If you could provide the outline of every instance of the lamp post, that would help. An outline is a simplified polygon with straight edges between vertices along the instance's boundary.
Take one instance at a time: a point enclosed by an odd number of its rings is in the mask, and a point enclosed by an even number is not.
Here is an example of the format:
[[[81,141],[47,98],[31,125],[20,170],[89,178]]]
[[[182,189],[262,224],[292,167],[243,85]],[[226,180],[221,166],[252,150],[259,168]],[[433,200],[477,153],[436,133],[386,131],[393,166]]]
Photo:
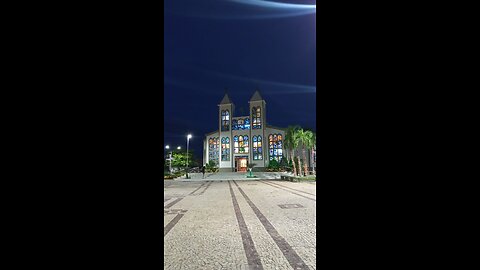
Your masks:
[[[188,179],[189,178],[188,173],[188,155],[189,143],[189,139],[193,137],[192,136],[191,134],[188,134],[187,139],[187,151],[186,166],[186,179]]]
[[[172,156],[172,152],[170,152],[169,155],[169,171],[171,175],[172,172],[171,164]],[[165,147],[167,150],[170,149],[169,145],[166,145]]]

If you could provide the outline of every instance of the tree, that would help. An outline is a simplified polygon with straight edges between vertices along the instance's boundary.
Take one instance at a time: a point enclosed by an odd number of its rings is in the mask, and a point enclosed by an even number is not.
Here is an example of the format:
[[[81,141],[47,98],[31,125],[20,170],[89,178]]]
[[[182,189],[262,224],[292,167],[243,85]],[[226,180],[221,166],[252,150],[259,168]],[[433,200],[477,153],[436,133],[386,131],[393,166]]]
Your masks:
[[[282,157],[280,161],[280,168],[283,170],[288,170],[289,168],[289,163],[287,158],[283,157]]]
[[[296,143],[296,147],[294,148],[298,148],[299,144],[303,142],[304,132],[305,131],[301,128],[298,128],[293,135],[294,141]],[[301,169],[301,161],[299,157],[298,162],[298,173],[301,177],[302,174]],[[302,145],[303,147],[303,144]]]
[[[187,156],[186,152],[174,152],[173,154],[172,167],[181,168],[186,168]],[[188,157],[188,164],[190,168],[194,163],[193,157],[193,153],[189,152]]]
[[[308,131],[304,131],[302,135],[302,147],[304,162],[304,168],[305,174],[308,174],[308,166],[306,156],[306,149],[312,149],[315,143],[313,139],[314,139],[314,134],[312,131],[306,130]]]
[[[290,153],[290,157],[292,164],[293,170],[293,174],[296,175],[297,173],[295,162],[294,157],[295,159],[295,151],[298,146],[298,141],[296,138],[295,133],[298,128],[300,127],[296,126],[289,126],[286,131],[284,143],[284,145],[289,153]]]
[[[316,150],[316,133],[314,132],[312,132],[313,136],[312,136],[311,153],[313,164],[312,162],[313,166],[313,173],[316,174],[316,162],[314,157],[314,153]]]

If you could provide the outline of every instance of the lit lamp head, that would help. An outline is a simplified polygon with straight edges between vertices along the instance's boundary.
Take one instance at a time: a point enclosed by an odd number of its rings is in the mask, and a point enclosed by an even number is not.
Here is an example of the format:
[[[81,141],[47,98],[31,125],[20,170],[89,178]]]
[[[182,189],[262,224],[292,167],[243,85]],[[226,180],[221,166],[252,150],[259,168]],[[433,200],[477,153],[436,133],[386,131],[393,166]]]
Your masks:
[[[190,134],[188,134],[187,139],[193,138],[192,137],[192,135]]]
[[[169,145],[166,145],[165,148],[168,149],[169,149]]]
[[[178,145],[177,150],[180,150],[182,148],[179,146]]]

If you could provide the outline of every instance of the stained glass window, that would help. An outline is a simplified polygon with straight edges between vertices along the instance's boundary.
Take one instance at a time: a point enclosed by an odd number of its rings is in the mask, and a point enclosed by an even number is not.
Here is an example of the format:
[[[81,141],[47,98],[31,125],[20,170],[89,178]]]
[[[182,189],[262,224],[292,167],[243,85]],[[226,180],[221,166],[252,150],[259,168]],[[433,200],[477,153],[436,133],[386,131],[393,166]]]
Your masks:
[[[238,136],[234,136],[234,153],[237,154],[238,152],[239,143],[238,142]]]
[[[280,134],[270,134],[269,137],[269,160],[270,160],[276,159],[279,163],[283,155],[283,146],[282,135]]]
[[[210,138],[209,141],[209,161],[213,160],[214,161],[218,163],[219,151],[219,138]]]
[[[232,120],[232,130],[237,130],[238,128],[238,124],[237,120]]]
[[[252,110],[252,120],[253,124],[252,129],[261,129],[261,108],[259,107],[253,107]]]
[[[243,139],[244,147],[244,153],[249,153],[249,138],[248,136],[244,136],[244,141]]]
[[[230,122],[229,111],[227,110],[222,110],[221,114],[222,122],[222,131],[229,131],[229,126]]]
[[[247,130],[251,129],[250,128],[250,119],[249,118],[245,118],[244,123],[244,128]]]
[[[261,136],[253,136],[253,159],[256,160],[261,160],[263,159],[262,155],[261,140]]]
[[[244,120],[243,119],[239,119],[238,122],[238,128],[239,130],[243,130],[244,128]]]
[[[245,136],[239,135],[241,136],[234,136],[234,153],[248,153],[249,151],[249,141],[248,136],[244,135]]]
[[[230,142],[228,137],[222,137],[222,145],[221,143],[222,155],[221,160],[224,161],[229,161],[230,159]]]

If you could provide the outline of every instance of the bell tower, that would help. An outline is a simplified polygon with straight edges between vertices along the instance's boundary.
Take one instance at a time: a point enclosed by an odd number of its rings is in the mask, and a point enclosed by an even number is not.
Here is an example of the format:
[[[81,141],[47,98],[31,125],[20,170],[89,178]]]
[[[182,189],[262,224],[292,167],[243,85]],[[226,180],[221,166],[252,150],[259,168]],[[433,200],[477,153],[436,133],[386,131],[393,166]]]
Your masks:
[[[249,102],[251,130],[250,134],[252,139],[255,135],[257,142],[260,141],[262,142],[257,145],[261,145],[261,153],[255,153],[251,152],[250,160],[257,165],[255,167],[265,167],[267,163],[268,138],[265,137],[266,121],[266,103],[260,94],[259,90],[256,90]]]
[[[231,172],[233,170],[232,161],[233,142],[231,126],[232,119],[235,107],[233,103],[227,93],[226,93],[219,105],[219,143],[219,164],[220,170],[225,171]]]

